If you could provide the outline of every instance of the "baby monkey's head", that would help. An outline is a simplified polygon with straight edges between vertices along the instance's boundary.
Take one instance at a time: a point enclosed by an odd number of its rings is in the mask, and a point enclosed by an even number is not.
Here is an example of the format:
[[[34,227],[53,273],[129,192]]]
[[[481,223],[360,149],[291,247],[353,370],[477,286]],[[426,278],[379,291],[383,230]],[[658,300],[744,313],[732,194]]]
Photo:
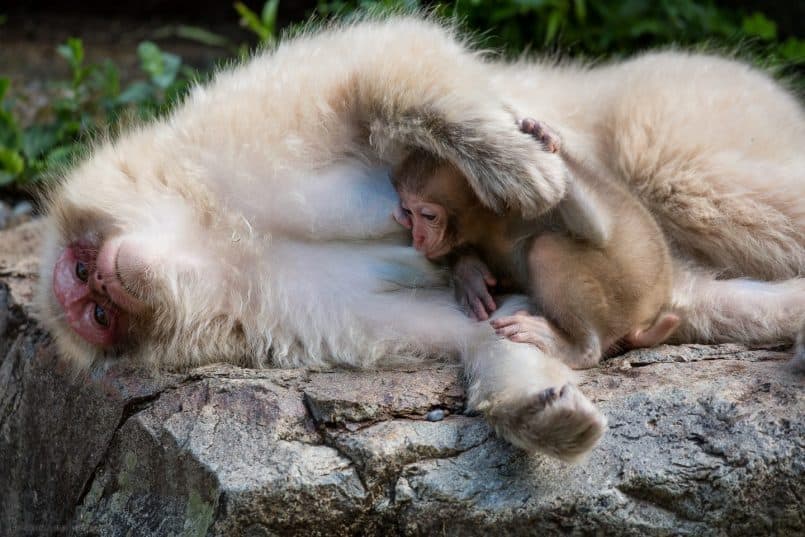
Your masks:
[[[421,150],[415,150],[398,166],[392,172],[392,182],[400,198],[400,204],[394,215],[395,219],[402,225],[412,231],[413,245],[417,251],[422,252],[428,259],[435,259],[446,255],[466,241],[464,222],[473,211],[482,209],[479,200],[470,187],[463,173],[454,165],[448,161]]]

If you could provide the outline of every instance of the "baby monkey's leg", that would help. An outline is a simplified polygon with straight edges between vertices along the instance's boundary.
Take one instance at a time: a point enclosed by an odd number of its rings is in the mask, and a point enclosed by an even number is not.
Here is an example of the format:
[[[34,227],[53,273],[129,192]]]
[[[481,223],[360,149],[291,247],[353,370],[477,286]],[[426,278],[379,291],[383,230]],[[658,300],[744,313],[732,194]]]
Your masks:
[[[573,368],[588,368],[597,365],[605,349],[612,344],[609,326],[610,322],[617,322],[621,312],[611,310],[612,300],[608,295],[607,283],[601,279],[608,266],[608,260],[602,252],[559,233],[545,233],[534,239],[528,255],[531,294],[543,310],[545,317],[553,323],[563,337],[555,337],[563,346],[560,350],[564,361]]]
[[[525,260],[528,268],[530,295],[541,307],[545,318],[520,315],[500,319],[493,325],[499,334],[516,341],[531,343],[560,358],[571,367],[579,369],[592,367],[598,364],[604,349],[615,341],[602,341],[612,315],[605,286],[601,281],[600,274],[608,262],[602,253],[559,233],[545,233],[534,239]]]

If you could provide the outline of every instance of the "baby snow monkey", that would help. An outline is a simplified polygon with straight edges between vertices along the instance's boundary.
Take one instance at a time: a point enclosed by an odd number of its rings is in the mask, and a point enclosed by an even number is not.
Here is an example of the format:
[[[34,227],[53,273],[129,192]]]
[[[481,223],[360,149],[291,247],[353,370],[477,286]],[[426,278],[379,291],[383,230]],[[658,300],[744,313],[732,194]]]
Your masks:
[[[414,151],[393,171],[392,180],[401,200],[395,219],[413,233],[413,246],[431,260],[444,259],[450,264],[463,301],[476,319],[483,320],[496,308],[488,287],[494,286],[498,292],[527,292],[542,314],[536,317],[523,312],[491,321],[498,334],[518,342],[531,343],[575,368],[594,367],[603,355],[625,348],[647,347],[661,343],[672,334],[681,321],[676,314],[666,311],[671,300],[672,268],[669,252],[661,231],[649,212],[624,188],[602,177],[584,180],[585,174],[575,174],[567,167],[568,192],[559,205],[537,220],[527,220],[514,210],[498,215],[483,205],[475,195],[460,171],[452,164],[421,151]],[[540,121],[524,118],[519,127],[542,143],[542,151],[559,152],[560,137]]]

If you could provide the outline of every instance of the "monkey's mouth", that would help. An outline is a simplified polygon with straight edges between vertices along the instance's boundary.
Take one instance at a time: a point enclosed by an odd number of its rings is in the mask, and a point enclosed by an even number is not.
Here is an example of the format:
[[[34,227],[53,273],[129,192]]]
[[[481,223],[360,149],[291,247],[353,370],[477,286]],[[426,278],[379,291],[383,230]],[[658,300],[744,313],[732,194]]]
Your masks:
[[[66,321],[75,333],[89,343],[105,347],[112,346],[123,342],[128,337],[129,314],[141,311],[144,305],[126,290],[120,278],[117,268],[117,260],[120,250],[120,240],[113,240],[108,242],[99,250],[91,245],[79,242],[68,245],[64,250],[54,266],[53,279],[53,290],[55,298],[63,310]]]

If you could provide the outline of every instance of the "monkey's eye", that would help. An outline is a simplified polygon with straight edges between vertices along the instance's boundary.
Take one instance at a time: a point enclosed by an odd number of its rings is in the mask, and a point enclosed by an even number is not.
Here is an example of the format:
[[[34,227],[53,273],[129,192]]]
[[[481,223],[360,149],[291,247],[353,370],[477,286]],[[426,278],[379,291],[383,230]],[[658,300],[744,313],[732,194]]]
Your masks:
[[[403,207],[402,206],[402,211],[408,216],[412,216],[413,214],[411,210],[407,208]]]
[[[422,214],[422,215],[426,220],[431,221],[435,221],[437,217],[436,216],[435,214],[425,213]]]
[[[94,319],[100,326],[105,328],[109,326],[110,321],[106,311],[102,306],[96,304],[94,310],[93,315]]]
[[[89,272],[86,264],[81,261],[77,261],[75,269],[75,274],[77,278],[83,282],[87,282],[89,277]]]

